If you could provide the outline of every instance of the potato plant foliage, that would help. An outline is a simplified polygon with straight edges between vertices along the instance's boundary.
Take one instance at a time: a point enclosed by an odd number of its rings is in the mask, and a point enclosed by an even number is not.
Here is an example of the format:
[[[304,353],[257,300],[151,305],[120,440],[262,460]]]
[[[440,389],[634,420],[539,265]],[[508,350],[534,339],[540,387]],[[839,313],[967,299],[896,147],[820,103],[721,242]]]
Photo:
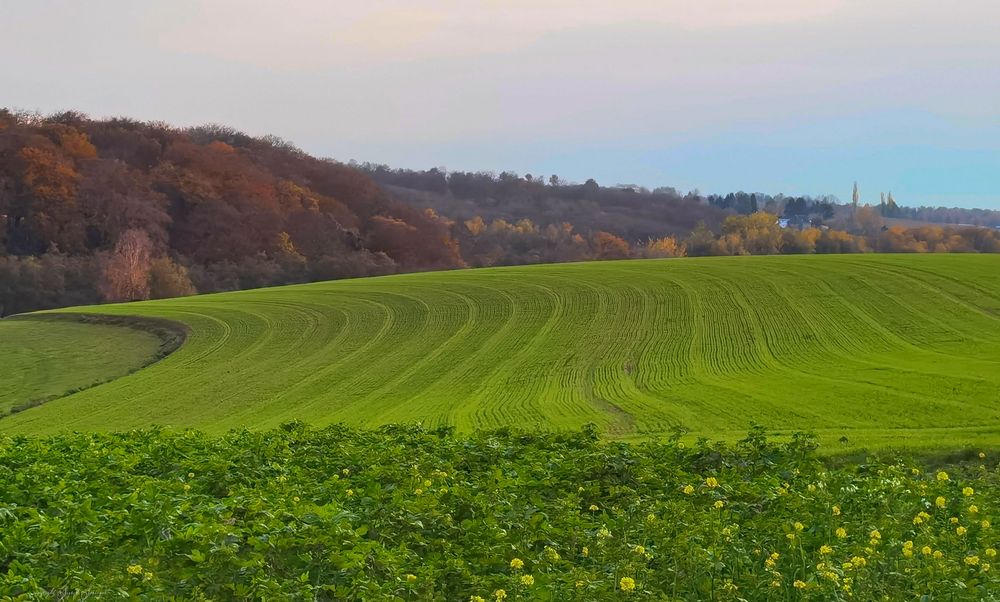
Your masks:
[[[965,463],[930,467],[902,457],[867,458],[864,463],[832,464],[816,457],[814,439],[799,434],[781,443],[768,442],[759,427],[734,444],[683,443],[678,436],[647,443],[608,442],[592,426],[573,433],[549,434],[502,430],[456,434],[449,428],[386,426],[371,431],[333,425],[319,430],[291,422],[271,431],[234,430],[222,435],[149,429],[126,432],[0,438],[0,595],[5,599],[133,599],[472,600],[891,600],[911,599],[976,600],[1000,598],[1000,564],[995,523],[1000,490],[995,456],[973,452]]]

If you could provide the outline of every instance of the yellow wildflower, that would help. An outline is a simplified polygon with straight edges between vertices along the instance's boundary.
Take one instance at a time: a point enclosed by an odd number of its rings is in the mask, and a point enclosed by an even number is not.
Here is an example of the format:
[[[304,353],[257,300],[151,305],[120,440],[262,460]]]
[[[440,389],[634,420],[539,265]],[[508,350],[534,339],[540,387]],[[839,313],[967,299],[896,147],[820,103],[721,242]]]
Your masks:
[[[414,491],[414,494],[418,496],[422,495],[423,491],[422,489],[418,488]]]
[[[134,575],[138,575],[142,573],[143,569],[141,565],[129,565],[126,570],[130,574]]]
[[[799,532],[803,531],[805,527],[804,526],[801,522],[795,522],[793,526],[795,530],[795,531]]]
[[[957,524],[959,521],[958,517],[951,517],[949,520],[951,524]]]
[[[832,508],[832,512],[833,516],[837,516],[841,515],[841,509],[839,505],[834,505]]]
[[[692,485],[688,484],[683,489],[683,493],[687,495],[690,495],[694,493],[695,489]]]
[[[933,556],[935,559],[940,559],[943,557],[943,553],[939,550],[935,550],[937,551],[934,551]]]
[[[936,475],[936,479],[939,481],[948,481],[951,479],[950,478],[947,472],[943,471],[939,471]]]
[[[636,584],[634,579],[630,577],[621,577],[619,584],[620,589],[624,592],[631,592],[635,590]]]
[[[599,538],[606,539],[610,539],[612,536],[610,532],[606,527],[602,527],[598,532],[597,534]]]
[[[552,547],[547,546],[544,548],[544,552],[548,560],[554,562],[560,560],[560,556],[558,552]]]
[[[960,526],[956,528],[956,534],[960,536],[964,536],[967,532],[966,526],[965,528],[964,526]]]
[[[185,492],[190,491],[191,487],[190,484],[185,483],[183,486],[183,489]]]
[[[988,520],[982,520],[980,524],[982,529],[986,530],[990,529],[991,525],[990,521]]]
[[[469,599],[469,602],[486,602],[484,598],[480,596],[476,595],[472,595]]]
[[[532,586],[534,583],[534,577],[531,575],[523,575],[520,579],[521,584],[528,586]]]
[[[524,562],[520,558],[514,557],[510,562],[510,567],[515,570],[521,570],[524,566]]]
[[[501,602],[507,599],[507,592],[503,589],[499,589],[494,592],[495,601]]]
[[[931,555],[932,553],[932,548],[929,546],[926,546],[926,545],[922,547],[921,552],[924,555]]]
[[[984,555],[989,558],[993,558],[997,556],[997,550],[993,548],[988,548],[984,551]]]
[[[965,564],[970,566],[974,566],[979,564],[980,560],[978,556],[973,555],[971,556],[966,556],[963,560]]]
[[[842,539],[847,537],[847,531],[842,527],[838,528],[835,533],[836,537],[840,538]]]
[[[920,474],[920,470],[916,468],[912,468],[911,470],[911,474],[915,476],[919,475]]]
[[[808,586],[807,585],[806,583],[800,580],[795,580],[793,584],[795,588],[800,589],[804,589]]]
[[[585,557],[589,557],[589,548],[586,546],[585,545],[582,549],[582,555]]]
[[[969,497],[973,495],[974,495],[974,489],[971,487],[966,486],[968,487],[964,487],[962,491],[964,496]]]
[[[638,545],[637,545],[633,547],[633,552],[636,554],[640,555],[644,555],[646,552],[644,546]]]
[[[595,512],[599,510],[599,507],[597,506],[598,505],[592,504],[589,506],[589,510],[593,512]]]
[[[833,551],[832,547],[830,547],[830,546],[825,544],[820,547],[819,553],[822,555],[828,555],[832,553]]]
[[[859,556],[855,556],[850,560],[854,565],[859,567],[866,566],[867,560],[863,557]]]
[[[878,529],[875,529],[870,532],[870,535],[871,539],[877,540],[881,539],[881,535]]]
[[[301,499],[297,496],[293,496],[292,501],[296,503],[298,503],[300,500]]]
[[[970,514],[974,514],[978,513],[978,506],[974,504],[968,507],[968,510]]]
[[[407,574],[405,578],[408,583],[413,583],[417,581],[417,579],[416,575],[412,574]]]
[[[935,505],[940,508],[944,508],[946,505],[946,499],[942,496],[938,496],[935,501]]]
[[[986,458],[986,454],[983,452],[979,452],[978,456],[980,459],[984,459]]]
[[[990,568],[991,568],[989,563],[982,563],[981,568],[982,572],[989,572]]]
[[[726,503],[721,500],[717,500],[713,505],[715,509],[721,509],[723,508],[725,504]]]
[[[710,488],[714,488],[718,487],[719,483],[715,477],[709,477],[705,479],[705,485]]]
[[[810,492],[814,492],[816,490],[816,486],[813,484],[808,484],[807,486],[807,490]]]

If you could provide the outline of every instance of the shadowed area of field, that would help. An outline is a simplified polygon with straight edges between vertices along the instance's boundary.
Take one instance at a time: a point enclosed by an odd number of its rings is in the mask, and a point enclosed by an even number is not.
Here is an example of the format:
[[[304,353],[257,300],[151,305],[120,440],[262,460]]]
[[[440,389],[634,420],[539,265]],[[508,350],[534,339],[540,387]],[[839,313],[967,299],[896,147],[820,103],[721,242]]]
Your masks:
[[[153,333],[111,324],[89,324],[67,320],[25,320],[7,319],[0,322],[0,415],[23,410],[30,405],[121,376],[154,360],[161,343],[160,339]]]

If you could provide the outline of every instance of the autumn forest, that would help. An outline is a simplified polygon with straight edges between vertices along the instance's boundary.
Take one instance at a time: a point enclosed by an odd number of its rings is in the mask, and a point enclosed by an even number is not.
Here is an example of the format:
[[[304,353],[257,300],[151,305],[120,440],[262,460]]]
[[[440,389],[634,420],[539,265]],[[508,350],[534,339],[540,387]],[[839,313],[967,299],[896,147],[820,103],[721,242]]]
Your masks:
[[[735,194],[706,196],[674,190],[564,182],[556,176],[400,170],[372,164],[349,164],[313,157],[277,137],[252,137],[220,125],[184,129],[121,118],[97,120],[72,111],[48,116],[0,110],[0,316],[54,307],[155,298],[421,270],[626,258],[797,253],[918,252],[1000,252],[999,212],[856,205],[837,203],[835,199]]]

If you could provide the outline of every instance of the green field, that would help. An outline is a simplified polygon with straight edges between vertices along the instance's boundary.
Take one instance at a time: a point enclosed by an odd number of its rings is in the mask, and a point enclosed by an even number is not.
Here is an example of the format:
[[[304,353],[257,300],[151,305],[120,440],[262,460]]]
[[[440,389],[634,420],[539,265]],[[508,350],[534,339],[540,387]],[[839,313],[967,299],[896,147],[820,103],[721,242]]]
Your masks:
[[[235,426],[270,427],[295,418],[318,425],[340,422],[357,425],[420,421],[429,426],[449,423],[465,430],[483,427],[574,428],[593,421],[609,436],[632,438],[664,434],[678,423],[712,439],[743,435],[752,419],[780,432],[811,428],[828,443],[846,435],[850,444],[928,446],[1000,443],[1000,257],[985,255],[869,255],[756,257],[604,262],[427,273],[342,281],[73,310],[167,318],[187,325],[192,333],[179,351],[139,371],[0,420],[0,430],[23,433],[121,429],[153,424],[221,431]],[[19,344],[0,347],[0,378],[17,383],[23,371],[61,375],[66,385],[92,380],[98,357],[120,355],[132,342],[96,346],[88,325],[79,329],[78,349],[89,348],[81,364],[79,352],[25,355]],[[75,346],[43,322],[26,321],[36,327],[33,344],[61,349]],[[4,399],[32,395],[7,386]]]
[[[152,361],[160,345],[158,338],[150,333],[120,326],[49,320],[2,320],[0,324],[0,363],[0,416],[18,406],[59,396],[69,391],[88,387],[126,374]]]

